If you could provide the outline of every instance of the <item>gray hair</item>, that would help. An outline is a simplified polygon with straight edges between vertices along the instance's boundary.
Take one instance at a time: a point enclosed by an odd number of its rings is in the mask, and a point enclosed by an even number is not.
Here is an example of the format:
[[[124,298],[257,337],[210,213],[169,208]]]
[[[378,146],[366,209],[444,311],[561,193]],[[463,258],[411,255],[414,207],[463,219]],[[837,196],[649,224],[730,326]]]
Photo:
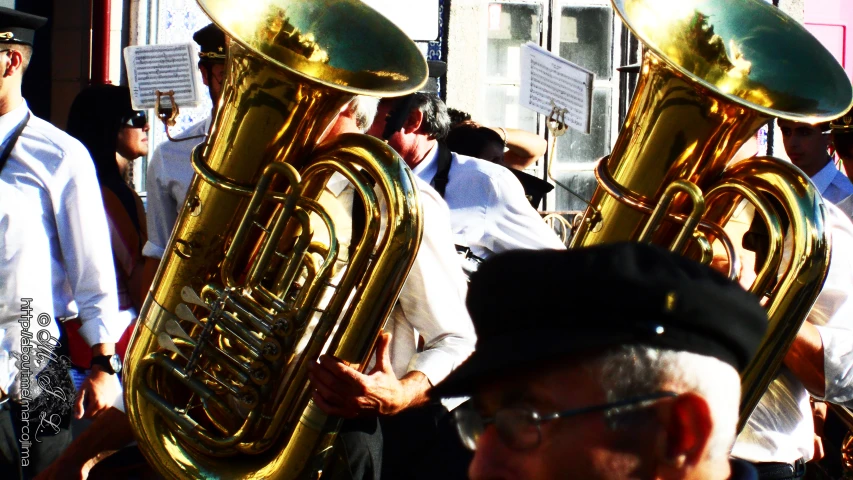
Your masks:
[[[418,108],[423,116],[421,131],[432,138],[440,141],[445,139],[449,133],[451,121],[446,105],[435,93],[421,92],[413,94],[414,102],[413,108]]]
[[[379,98],[359,95],[353,98],[346,107],[346,111],[352,115],[355,119],[357,128],[362,132],[366,132],[370,127],[374,119],[380,99]]]
[[[592,374],[601,379],[601,385],[607,395],[607,401],[611,402],[667,389],[680,393],[692,392],[701,396],[707,401],[713,422],[713,427],[708,447],[709,456],[713,461],[727,457],[735,440],[740,398],[740,379],[736,370],[728,364],[715,358],[683,351],[663,350],[646,346],[624,346],[610,351],[591,361]]]

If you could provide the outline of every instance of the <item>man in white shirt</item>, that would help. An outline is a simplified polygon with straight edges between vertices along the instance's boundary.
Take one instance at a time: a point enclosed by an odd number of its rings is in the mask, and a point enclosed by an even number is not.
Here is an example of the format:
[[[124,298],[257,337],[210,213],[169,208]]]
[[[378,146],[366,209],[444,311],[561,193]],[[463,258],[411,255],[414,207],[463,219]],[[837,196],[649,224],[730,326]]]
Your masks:
[[[804,464],[814,457],[814,428],[809,396],[832,403],[853,407],[853,301],[850,297],[853,292],[853,225],[847,216],[835,205],[827,203],[827,229],[831,238],[831,260],[826,280],[815,304],[784,359],[784,365],[753,412],[732,451],[732,456],[752,462],[759,468],[759,479],[777,479],[802,478],[805,472]]]
[[[120,391],[116,378],[97,363],[78,393],[76,404],[67,393],[57,392],[54,385],[45,385],[44,372],[53,371],[57,359],[38,355],[35,350],[37,341],[50,354],[59,337],[58,319],[79,316],[82,322],[79,332],[92,348],[93,358],[102,359],[113,356],[115,344],[128,325],[120,319],[108,227],[93,163],[84,145],[31,113],[21,94],[21,81],[31,56],[34,32],[46,19],[2,8],[0,12],[0,139],[0,183],[4,192],[0,206],[0,246],[8,260],[0,263],[0,323],[5,355],[0,386],[0,424],[5,429],[11,425],[16,436],[0,439],[0,469],[28,477],[48,465],[70,440],[69,431],[52,426],[45,431],[43,418],[54,421],[74,408],[77,417],[95,417],[113,405]],[[20,356],[20,365],[12,365],[7,359]],[[36,378],[34,374],[43,369],[43,376]],[[24,305],[23,297],[33,299]]]
[[[420,92],[401,99],[385,99],[380,102],[376,117],[367,134],[385,139],[403,158],[416,175],[433,186],[443,197],[450,209],[451,224],[456,245],[469,248],[474,256],[484,260],[494,254],[515,249],[565,249],[564,245],[527,200],[522,186],[512,173],[504,167],[487,161],[449,152],[441,142],[448,133],[450,121],[446,106],[435,94]]]
[[[838,170],[828,153],[830,138],[830,130],[829,123],[823,123],[815,125],[780,119],[776,121],[781,129],[785,150],[792,163],[806,173],[814,183],[821,195],[828,201],[834,204],[853,194],[853,185],[844,173]]]
[[[346,423],[337,454],[346,453],[349,472],[335,472],[332,478],[380,478],[379,464],[386,463],[383,478],[413,478],[419,468],[418,463],[430,458],[425,453],[433,447],[439,433],[435,424],[460,402],[431,403],[426,392],[465,360],[473,350],[476,341],[470,319],[464,305],[466,285],[453,245],[448,208],[437,192],[424,182],[417,179],[424,223],[422,241],[413,266],[378,344],[373,366],[363,374],[324,355],[311,371],[312,385],[315,389],[314,400],[326,413],[352,419]],[[334,175],[328,183],[320,201],[335,222],[342,252],[347,252],[351,238],[353,188],[342,175]],[[343,133],[360,133],[371,123],[377,100],[366,97],[358,97],[344,108],[326,136],[331,139]],[[407,429],[399,424],[418,425]],[[403,466],[415,471],[399,471]],[[402,436],[399,431],[413,430]]]
[[[195,173],[191,163],[191,156],[193,149],[205,140],[212,118],[208,116],[180,134],[174,139],[159,145],[149,160],[146,180],[147,200],[147,222],[148,240],[143,249],[143,255],[148,258],[146,265],[146,286],[152,281],[167,245],[179,213],[183,205],[189,185]],[[195,33],[193,37],[200,47],[198,67],[214,105],[218,102],[225,70],[226,46],[226,36],[216,25],[210,24]]]

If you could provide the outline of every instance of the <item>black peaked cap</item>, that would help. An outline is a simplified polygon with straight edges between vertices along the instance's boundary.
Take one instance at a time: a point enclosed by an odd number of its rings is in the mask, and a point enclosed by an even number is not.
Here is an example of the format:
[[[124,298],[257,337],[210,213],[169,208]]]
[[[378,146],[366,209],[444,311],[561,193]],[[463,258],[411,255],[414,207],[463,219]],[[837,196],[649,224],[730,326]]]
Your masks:
[[[433,396],[445,397],[470,394],[482,382],[500,378],[510,372],[532,370],[544,362],[572,355],[598,352],[621,345],[645,345],[715,357],[741,371],[753,357],[766,330],[768,317],[756,297],[710,268],[652,245],[632,243],[620,243],[570,250],[518,250],[495,256],[486,261],[472,277],[466,302],[478,337],[475,353],[433,390]]]
[[[217,63],[224,63],[227,54],[226,41],[226,37],[223,31],[213,23],[211,23],[194,33],[193,38],[200,48],[199,59]]]
[[[0,43],[14,43],[32,45],[34,38],[35,30],[41,27],[47,22],[47,18],[18,11],[10,8],[0,7]]]

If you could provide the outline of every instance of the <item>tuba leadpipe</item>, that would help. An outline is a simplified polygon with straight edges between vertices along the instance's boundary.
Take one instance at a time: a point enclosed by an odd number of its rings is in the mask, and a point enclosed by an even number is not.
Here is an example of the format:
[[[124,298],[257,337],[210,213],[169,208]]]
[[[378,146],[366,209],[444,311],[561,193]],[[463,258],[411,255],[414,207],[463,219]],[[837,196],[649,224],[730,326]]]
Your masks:
[[[257,1],[199,0],[201,7],[230,38],[225,80],[207,142],[195,150],[191,159],[196,172],[159,269],[141,313],[125,361],[125,402],[130,422],[144,456],[163,476],[170,478],[315,478],[325,465],[340,419],[328,417],[313,404],[306,368],[322,353],[332,354],[356,368],[363,368],[404,282],[419,245],[422,225],[415,181],[400,157],[388,145],[365,135],[347,134],[317,148],[317,143],[339,111],[354,95],[397,96],[417,90],[426,80],[426,63],[416,46],[398,28],[358,0],[261,0]],[[352,240],[357,246],[344,264],[334,222],[318,200],[327,181],[336,172],[349,179],[365,207],[365,232]]]
[[[756,131],[775,117],[810,123],[832,120],[847,111],[853,101],[853,88],[843,69],[826,49],[797,22],[761,0],[612,0],[615,11],[644,47],[641,75],[624,125],[610,155],[600,160],[595,170],[599,184],[572,241],[572,247],[631,240],[651,241],[706,263],[713,257],[712,244],[720,241],[729,259],[731,278],[737,277],[734,243],[723,230],[741,200],[752,202],[771,233],[768,258],[750,289],[760,296],[768,295],[769,330],[754,361],[742,375],[743,394],[740,415],[741,429],[774,375],[821,288],[829,262],[829,240],[824,228],[824,207],[819,193],[806,175],[786,162],[771,158],[753,158],[729,165],[731,158]],[[793,262],[782,265],[783,218],[790,220]],[[782,280],[775,280],[778,270],[783,269]]]

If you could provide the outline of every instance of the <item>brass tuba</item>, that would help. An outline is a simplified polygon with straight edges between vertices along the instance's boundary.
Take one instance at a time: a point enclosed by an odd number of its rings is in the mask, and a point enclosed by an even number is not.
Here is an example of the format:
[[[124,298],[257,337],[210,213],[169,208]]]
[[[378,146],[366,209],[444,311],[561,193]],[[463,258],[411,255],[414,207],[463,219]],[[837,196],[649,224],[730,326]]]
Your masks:
[[[422,229],[417,192],[412,175],[398,155],[382,142],[364,135],[345,134],[329,145],[315,146],[339,111],[355,94],[394,96],[414,92],[426,81],[427,63],[413,42],[390,22],[358,0],[198,0],[201,7],[230,38],[226,78],[207,142],[194,151],[192,161],[196,172],[158,272],[144,306],[125,359],[125,402],[130,422],[145,458],[167,478],[314,478],[322,470],[340,420],[325,416],[312,402],[306,367],[322,353],[329,353],[356,367],[363,367],[394,304],[417,251]],[[364,228],[345,266],[332,219],[318,200],[328,179],[336,172],[348,178],[364,206]]]
[[[627,117],[611,154],[598,162],[595,172],[599,185],[571,244],[576,247],[627,240],[654,242],[707,263],[712,260],[714,242],[719,242],[729,259],[729,276],[737,278],[738,261],[733,242],[723,230],[742,198],[752,203],[767,227],[770,239],[767,258],[750,290],[767,298],[769,330],[755,359],[742,375],[741,429],[777,371],[784,356],[822,287],[829,261],[829,239],[824,228],[824,203],[808,177],[790,163],[768,157],[754,158],[727,165],[744,142],[773,117],[813,123],[831,120],[849,110],[853,89],[842,68],[825,48],[795,21],[762,0],[613,0],[614,9],[645,47],[640,79]],[[782,248],[784,240],[791,242],[791,263],[783,263]],[[790,220],[790,237],[786,239],[781,218]],[[781,265],[785,274],[776,280]]]

